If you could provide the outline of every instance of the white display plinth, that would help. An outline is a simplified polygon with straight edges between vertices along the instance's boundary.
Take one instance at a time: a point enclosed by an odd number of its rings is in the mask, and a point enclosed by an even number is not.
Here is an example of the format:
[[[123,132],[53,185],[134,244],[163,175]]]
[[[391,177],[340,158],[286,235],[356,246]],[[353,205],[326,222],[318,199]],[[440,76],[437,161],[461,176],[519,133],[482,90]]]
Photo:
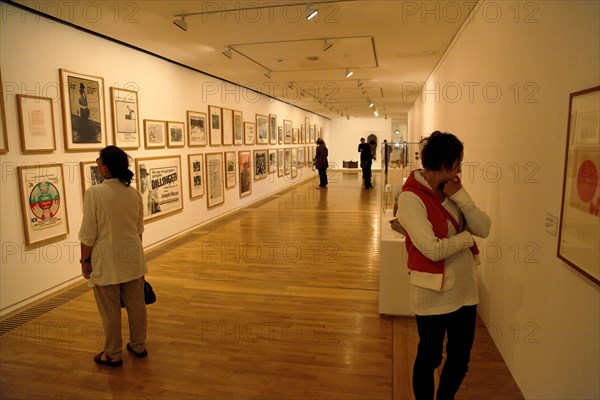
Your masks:
[[[389,221],[393,219],[392,209],[382,211],[381,217],[380,269],[379,302],[379,313],[391,315],[414,315],[410,309],[410,285],[407,264],[407,254],[405,244],[405,236],[392,229]]]

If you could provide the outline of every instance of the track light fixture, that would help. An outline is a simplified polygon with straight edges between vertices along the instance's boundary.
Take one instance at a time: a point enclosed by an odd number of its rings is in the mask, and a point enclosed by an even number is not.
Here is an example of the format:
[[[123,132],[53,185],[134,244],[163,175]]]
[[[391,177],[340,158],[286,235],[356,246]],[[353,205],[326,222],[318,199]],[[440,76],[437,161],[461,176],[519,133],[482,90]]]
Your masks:
[[[328,41],[328,39],[324,39],[323,47],[323,51],[327,51],[329,49],[333,46],[333,43]]]
[[[349,69],[347,69],[346,72],[345,76],[347,77],[345,78],[348,78],[353,75],[353,71],[352,71]]]
[[[372,108],[374,107],[374,103],[369,99],[368,98],[369,107]]]
[[[318,14],[318,10],[316,9],[311,9],[310,6],[310,2],[307,2],[306,9],[306,19],[309,20],[310,20]]]
[[[267,78],[271,79],[272,77],[272,73],[271,71],[267,69],[265,73],[264,74]]]
[[[232,51],[231,47],[228,47],[227,50],[226,50],[221,53],[230,59],[232,59]]]
[[[364,86],[363,85],[363,81],[362,83],[359,79],[357,82],[357,86],[360,87]]]
[[[181,16],[181,19],[177,19],[173,21],[174,24],[184,31],[186,31],[188,30],[188,26],[184,16]]]

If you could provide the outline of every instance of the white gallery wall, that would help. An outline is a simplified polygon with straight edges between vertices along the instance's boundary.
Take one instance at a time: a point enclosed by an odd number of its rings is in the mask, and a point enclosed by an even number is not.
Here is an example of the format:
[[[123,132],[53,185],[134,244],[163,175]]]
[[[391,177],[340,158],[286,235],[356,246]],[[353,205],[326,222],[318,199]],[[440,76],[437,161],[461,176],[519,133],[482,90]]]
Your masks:
[[[491,214],[493,224],[491,236],[480,243],[484,263],[479,268],[481,301],[479,311],[526,399],[600,399],[600,293],[597,285],[557,258],[557,236],[551,225],[546,231],[546,220],[560,217],[563,172],[570,93],[597,86],[600,82],[600,1],[485,2],[479,4],[432,75],[409,115],[409,134],[412,140],[436,130],[452,132],[464,142],[463,182],[478,204]]]
[[[65,152],[60,95],[59,68],[104,78],[104,90],[108,143],[113,144],[109,87],[137,89],[139,101],[139,119],[186,121],[186,110],[207,112],[210,105],[242,111],[244,122],[255,122],[255,114],[276,114],[280,127],[284,119],[291,120],[294,128],[300,128],[306,117],[322,128],[327,141],[328,120],[311,113],[122,45],[16,9],[4,4],[2,8],[7,11],[0,24],[0,69],[2,75],[7,122],[9,152],[0,155],[2,176],[0,193],[1,253],[0,280],[0,312],[4,313],[81,278],[78,235],[83,199],[79,162],[96,160],[98,151]],[[239,185],[225,190],[225,204],[208,209],[206,196],[189,199],[187,154],[236,151],[251,150],[270,148],[313,147],[315,144],[281,145],[217,146],[152,149],[145,149],[142,136],[140,149],[127,151],[133,158],[179,155],[181,159],[183,210],[165,217],[147,221],[143,245],[149,248],[292,185],[315,176],[312,169],[302,168],[295,179],[270,173],[267,178],[252,183],[252,195],[240,198]],[[18,187],[17,166],[32,165],[61,162],[64,166],[69,235],[45,243],[26,246]],[[21,153],[15,94],[26,94],[52,98],[56,141],[56,151],[39,154],[25,154]]]

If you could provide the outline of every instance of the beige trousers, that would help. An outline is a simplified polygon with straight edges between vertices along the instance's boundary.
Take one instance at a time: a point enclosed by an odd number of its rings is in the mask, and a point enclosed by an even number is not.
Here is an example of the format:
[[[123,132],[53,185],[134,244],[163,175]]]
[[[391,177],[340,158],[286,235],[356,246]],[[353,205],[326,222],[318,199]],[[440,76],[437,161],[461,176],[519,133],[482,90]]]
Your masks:
[[[128,317],[130,338],[131,347],[137,352],[143,352],[145,348],[147,323],[146,305],[144,299],[144,276],[125,283],[103,286],[96,285],[93,289],[96,302],[103,324],[105,338],[104,351],[111,359],[121,359],[122,347],[120,299],[122,295],[126,308]]]

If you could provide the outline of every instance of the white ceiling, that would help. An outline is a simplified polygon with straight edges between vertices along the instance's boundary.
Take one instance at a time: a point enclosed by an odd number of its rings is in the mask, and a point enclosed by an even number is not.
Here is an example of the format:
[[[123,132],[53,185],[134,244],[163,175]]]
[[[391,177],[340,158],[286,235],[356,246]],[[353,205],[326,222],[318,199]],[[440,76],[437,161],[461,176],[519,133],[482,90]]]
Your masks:
[[[396,121],[405,120],[407,111],[415,99],[415,91],[428,77],[474,6],[476,2],[370,0],[310,1],[310,8],[319,10],[318,16],[309,21],[305,20],[307,3],[289,0],[243,1],[206,1],[176,0],[44,2],[37,0],[20,0],[15,2],[51,16],[131,45],[206,73],[277,98],[328,118],[374,117],[368,101],[372,101],[380,115]],[[181,14],[195,14],[184,17],[188,28],[185,32],[172,22]],[[327,51],[323,50],[324,39],[334,44]],[[233,49],[231,60],[222,53],[229,48]],[[349,79],[344,76],[347,68],[355,72]],[[264,75],[267,69],[271,71],[271,80]]]

